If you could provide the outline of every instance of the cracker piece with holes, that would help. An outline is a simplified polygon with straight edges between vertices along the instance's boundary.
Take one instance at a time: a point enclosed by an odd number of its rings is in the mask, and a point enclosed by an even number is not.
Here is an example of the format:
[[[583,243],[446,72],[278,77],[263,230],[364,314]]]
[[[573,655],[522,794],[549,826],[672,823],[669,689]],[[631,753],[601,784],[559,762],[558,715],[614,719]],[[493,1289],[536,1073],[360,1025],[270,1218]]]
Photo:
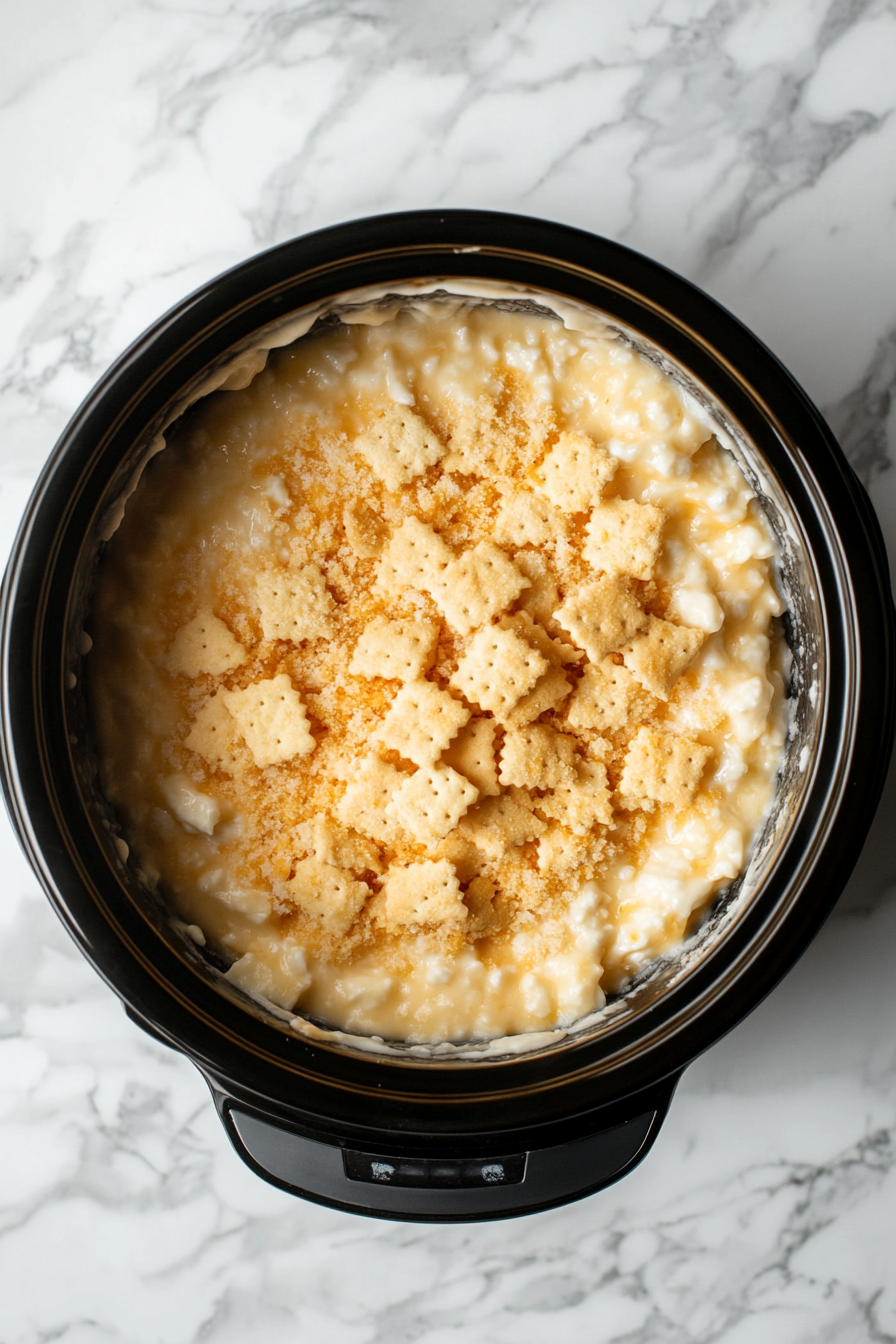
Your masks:
[[[355,648],[349,667],[350,674],[368,678],[379,677],[409,682],[420,679],[432,664],[438,637],[438,625],[433,621],[389,619],[383,616],[375,616],[368,622]]]
[[[226,693],[219,690],[201,707],[195,718],[185,742],[186,747],[201,756],[211,766],[229,771],[234,767],[239,749],[239,741],[236,723],[225,703],[224,697]]]
[[[421,766],[431,765],[436,761],[459,730],[469,719],[470,711],[447,691],[425,680],[417,680],[402,686],[392,703],[385,719],[372,736],[372,741]]]
[[[584,655],[572,646],[550,636],[526,611],[501,617],[498,623],[502,629],[512,629],[523,638],[548,661],[549,666],[533,686],[504,717],[504,723],[509,727],[519,727],[533,721],[546,711],[558,709],[571,691],[573,685],[562,669],[570,663],[580,661]]]
[[[622,499],[609,499],[594,508],[586,528],[587,538],[582,553],[585,560],[596,570],[611,574],[627,574],[644,581],[652,577],[660,548],[665,512],[652,504]]]
[[[647,624],[648,618],[634,596],[629,579],[624,576],[603,576],[595,580],[580,584],[566,599],[555,613],[558,623],[568,632],[579,647],[584,648],[592,662],[599,662],[609,653],[619,650],[640,630]]]
[[[348,932],[371,893],[366,883],[357,880],[348,872],[314,857],[297,862],[292,876],[286,884],[287,895],[299,910],[321,926],[324,931],[333,936],[341,936]]]
[[[273,569],[262,571],[256,578],[257,599],[265,638],[271,640],[288,640],[294,643],[320,638],[331,638],[335,632],[336,605],[327,589],[324,577],[318,565],[310,563],[304,566],[285,569]]]
[[[435,464],[445,455],[446,447],[430,429],[424,420],[408,407],[392,404],[379,408],[365,431],[352,442],[351,450],[365,458],[376,475],[390,491],[397,491]]]
[[[706,638],[704,631],[675,624],[650,615],[647,620],[646,629],[628,644],[620,649],[626,667],[646,690],[661,700],[668,701],[676,680],[695,658]]]
[[[400,838],[401,832],[396,822],[386,815],[386,809],[396,791],[409,777],[372,754],[362,761],[350,780],[336,810],[337,819],[345,826],[381,843],[391,843]]]
[[[357,873],[368,871],[378,874],[382,872],[382,857],[378,848],[369,838],[338,824],[332,817],[324,813],[309,819],[297,828],[297,834],[310,856],[321,862]]]
[[[455,828],[451,833],[430,845],[428,851],[431,857],[448,859],[452,864],[462,884],[470,881],[481,873],[486,862],[485,857],[467,836],[462,835],[459,829]]]
[[[443,575],[454,554],[440,536],[427,524],[411,515],[396,529],[384,550],[377,571],[377,584],[388,592],[399,593],[409,587],[433,596],[441,591]]]
[[[299,694],[293,687],[287,674],[281,673],[273,678],[254,683],[244,689],[223,693],[223,700],[252,755],[255,763],[260,768],[281,763],[312,752],[316,744],[310,730],[304,705]]]
[[[514,631],[485,626],[473,636],[450,681],[466,698],[501,720],[549,667],[547,660]]]
[[[605,826],[611,824],[613,815],[605,765],[599,762],[587,761],[577,761],[574,780],[556,788],[540,800],[538,806],[545,815],[559,822],[575,834],[582,836],[590,832],[598,825]]]
[[[509,921],[510,913],[506,906],[496,900],[498,894],[494,882],[486,876],[482,875],[473,879],[469,884],[464,894],[464,901],[469,913],[466,929],[467,934],[474,940],[498,933]]]
[[[451,831],[478,796],[476,787],[450,767],[439,764],[422,767],[397,788],[386,810],[386,815],[420,843],[426,843],[443,838]]]
[[[494,534],[497,541],[515,551],[527,545],[539,546],[550,543],[566,535],[566,520],[550,501],[540,494],[525,490],[518,490],[502,498],[494,528]]]
[[[523,591],[515,604],[516,610],[527,612],[533,619],[549,630],[558,631],[553,614],[559,604],[559,598],[555,574],[548,562],[541,553],[534,551],[523,551],[514,557],[515,566],[530,580],[531,586]]]
[[[353,501],[346,505],[343,511],[343,523],[348,544],[355,556],[362,560],[375,558],[380,555],[388,539],[389,527],[367,500],[360,499]]]
[[[633,727],[644,720],[656,706],[656,699],[647,692],[627,668],[608,657],[596,664],[588,664],[567,707],[567,718],[573,729],[593,729],[602,733]]]
[[[247,659],[246,651],[224,622],[214,615],[210,608],[204,608],[190,621],[179,629],[168,651],[167,660],[169,668],[174,672],[193,678],[202,674],[219,675],[241,666]]]
[[[494,747],[496,724],[494,719],[475,717],[462,727],[443,754],[443,762],[463,775],[478,789],[480,796],[497,796],[500,792],[497,776]]]
[[[503,722],[509,728],[516,728],[533,722],[544,712],[560,710],[573,687],[569,679],[560,668],[550,667],[537,681],[530,692],[523,696],[505,716]]]
[[[541,488],[555,506],[567,513],[585,512],[599,501],[603,489],[612,478],[618,465],[616,459],[602,446],[597,444],[587,435],[574,432],[564,432],[546,455],[541,467]]]
[[[674,735],[642,727],[630,743],[619,782],[619,793],[627,799],[639,802],[667,804],[679,809],[690,803],[697,789],[707,761],[712,753],[711,748],[690,737]]]
[[[545,830],[547,824],[534,814],[532,800],[525,790],[513,788],[497,797],[484,799],[469,811],[460,824],[461,833],[488,857],[493,860],[500,859],[511,849],[538,838]]]
[[[529,583],[499,546],[486,539],[455,559],[444,569],[439,590],[432,595],[450,623],[459,632],[466,634],[508,608]]]
[[[591,875],[604,856],[607,848],[606,837],[592,833],[579,835],[553,820],[538,841],[538,866],[540,871],[561,878],[576,872]]]
[[[507,730],[501,752],[499,778],[503,786],[513,785],[529,789],[552,789],[575,781],[576,740],[569,735],[558,732],[546,724],[531,724]]]
[[[417,926],[458,926],[467,923],[468,913],[453,866],[446,859],[421,861],[390,868],[383,882],[381,898],[377,906],[377,922],[390,929],[399,929]]]

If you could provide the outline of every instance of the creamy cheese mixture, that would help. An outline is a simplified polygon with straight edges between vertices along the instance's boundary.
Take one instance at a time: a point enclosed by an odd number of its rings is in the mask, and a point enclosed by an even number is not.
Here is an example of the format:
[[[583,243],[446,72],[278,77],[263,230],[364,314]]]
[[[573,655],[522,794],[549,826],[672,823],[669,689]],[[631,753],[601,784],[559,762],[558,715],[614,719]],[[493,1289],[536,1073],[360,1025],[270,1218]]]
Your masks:
[[[648,962],[678,945],[711,897],[738,875],[773,792],[787,725],[772,540],[765,518],[739,469],[657,368],[616,339],[567,330],[560,321],[475,302],[409,306],[383,323],[334,324],[273,355],[248,388],[204,398],[147,468],[105,553],[91,619],[90,687],[105,786],[136,862],[196,932],[232,956],[229,980],[255,998],[344,1031],[408,1042],[463,1041],[564,1027],[592,1011]]]

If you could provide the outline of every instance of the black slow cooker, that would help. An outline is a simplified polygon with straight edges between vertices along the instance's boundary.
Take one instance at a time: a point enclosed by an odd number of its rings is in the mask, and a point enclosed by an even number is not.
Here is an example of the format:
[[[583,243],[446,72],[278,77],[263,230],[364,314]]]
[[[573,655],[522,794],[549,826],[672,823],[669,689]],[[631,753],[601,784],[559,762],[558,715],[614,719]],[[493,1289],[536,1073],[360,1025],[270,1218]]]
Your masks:
[[[894,621],[884,546],[870,503],[820,415],[776,359],[735,319],[690,284],[632,251],[581,231],[518,216],[469,211],[426,212],[380,216],[324,230],[271,249],[214,280],[162,318],[119,359],[86,400],[56,446],[32,496],[8,565],[2,595],[2,769],[6,802],[21,843],[51,901],[82,950],[144,1030],[193,1059],[208,1081],[220,1116],[239,1154],[260,1176],[289,1191],[344,1210],[408,1220],[459,1221],[505,1217],[558,1205],[596,1190],[629,1171],[648,1153],[684,1067],[755,1007],[800,955],[835,903],[861,850],[884,782],[894,728]],[[224,981],[221,954],[193,942],[163,896],[149,889],[116,836],[117,822],[102,794],[83,688],[83,630],[104,538],[159,435],[204,387],[236,385],[258,344],[276,344],[296,315],[355,291],[440,281],[456,293],[498,282],[526,303],[541,294],[596,310],[709,412],[754,488],[777,538],[790,652],[790,735],[773,809],[740,878],[724,892],[678,954],[654,963],[600,1013],[535,1050],[513,1037],[499,1050],[480,1043],[448,1053],[304,1035]]]

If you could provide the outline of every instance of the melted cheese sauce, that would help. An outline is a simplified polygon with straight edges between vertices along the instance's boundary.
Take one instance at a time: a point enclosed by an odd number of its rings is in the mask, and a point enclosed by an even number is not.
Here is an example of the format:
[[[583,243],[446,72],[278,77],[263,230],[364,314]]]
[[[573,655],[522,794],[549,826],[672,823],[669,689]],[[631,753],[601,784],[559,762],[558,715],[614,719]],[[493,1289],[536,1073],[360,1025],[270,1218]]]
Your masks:
[[[228,978],[252,997],[344,1031],[408,1042],[464,1041],[565,1027],[598,1007],[648,962],[679,945],[695,917],[738,873],[771,798],[786,733],[783,645],[774,624],[783,609],[770,566],[776,550],[764,517],[734,460],[684,406],[670,379],[619,341],[568,331],[558,321],[473,304],[444,312],[414,307],[379,325],[337,326],[272,356],[248,389],[206,397],[148,467],[106,552],[91,621],[90,682],[106,794],[117,810],[135,863],[170,894],[181,916],[234,958]],[[290,906],[282,894],[297,859],[309,851],[308,818],[332,813],[398,685],[352,677],[346,670],[360,631],[373,614],[434,615],[426,595],[376,596],[376,560],[358,556],[345,540],[345,502],[364,498],[389,530],[410,513],[427,521],[455,548],[492,537],[502,496],[530,483],[546,444],[563,428],[588,434],[618,462],[610,494],[659,506],[667,513],[662,546],[648,596],[657,615],[705,633],[703,647],[656,712],[662,731],[695,739],[712,750],[699,788],[688,806],[632,810],[618,804],[591,860],[561,874],[541,872],[532,841],[477,867],[495,885],[494,918],[479,938],[455,929],[383,930],[363,911],[348,935],[335,941]],[[484,395],[510,423],[535,419],[547,437],[530,461],[504,461],[486,476],[434,466],[398,492],[388,492],[350,446],[378,403],[413,406],[446,442],[459,415]],[[212,766],[184,745],[191,723],[214,689],[285,672],[303,696],[316,745],[309,758],[258,769],[244,754],[230,770]],[[253,593],[260,568],[311,560],[319,564],[340,611],[337,637],[293,644],[262,639]],[[212,608],[251,654],[249,664],[223,676],[178,677],[170,670],[171,641],[202,606]],[[545,558],[558,595],[591,576],[581,557],[582,520],[572,520],[565,536],[529,550]],[[465,644],[443,627],[434,674],[444,683]],[[609,783],[616,790],[629,734],[604,736]],[[399,844],[384,862],[419,861],[420,846]],[[569,732],[563,704],[546,721]],[[382,876],[367,870],[362,876],[375,893]],[[474,870],[457,865],[464,887]]]

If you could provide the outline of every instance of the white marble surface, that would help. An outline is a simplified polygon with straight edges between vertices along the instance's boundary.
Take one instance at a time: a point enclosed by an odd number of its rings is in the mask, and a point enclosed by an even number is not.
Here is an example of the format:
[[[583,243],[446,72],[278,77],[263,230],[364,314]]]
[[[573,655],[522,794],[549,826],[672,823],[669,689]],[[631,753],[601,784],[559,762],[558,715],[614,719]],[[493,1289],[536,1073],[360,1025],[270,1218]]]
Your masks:
[[[297,232],[375,211],[431,205],[492,207],[538,214],[604,233],[647,252],[701,284],[763,336],[827,413],[871,489],[896,553],[896,402],[896,8],[882,0],[224,0],[8,0],[0,9],[0,529],[6,548],[34,477],[63,425],[106,364],[163,309],[226,266]],[[579,1339],[590,1344],[814,1344],[896,1340],[896,979],[891,972],[896,935],[896,787],[890,788],[858,872],[831,921],[791,976],[749,1020],[689,1069],[652,1156],[630,1179],[573,1207],[506,1224],[445,1228],[369,1222],[306,1205],[262,1184],[233,1156],[194,1068],[141,1035],[77,953],[36,888],[4,821],[0,838],[0,1336],[6,1344],[226,1344],[258,1339],[270,1344],[490,1344]]]

